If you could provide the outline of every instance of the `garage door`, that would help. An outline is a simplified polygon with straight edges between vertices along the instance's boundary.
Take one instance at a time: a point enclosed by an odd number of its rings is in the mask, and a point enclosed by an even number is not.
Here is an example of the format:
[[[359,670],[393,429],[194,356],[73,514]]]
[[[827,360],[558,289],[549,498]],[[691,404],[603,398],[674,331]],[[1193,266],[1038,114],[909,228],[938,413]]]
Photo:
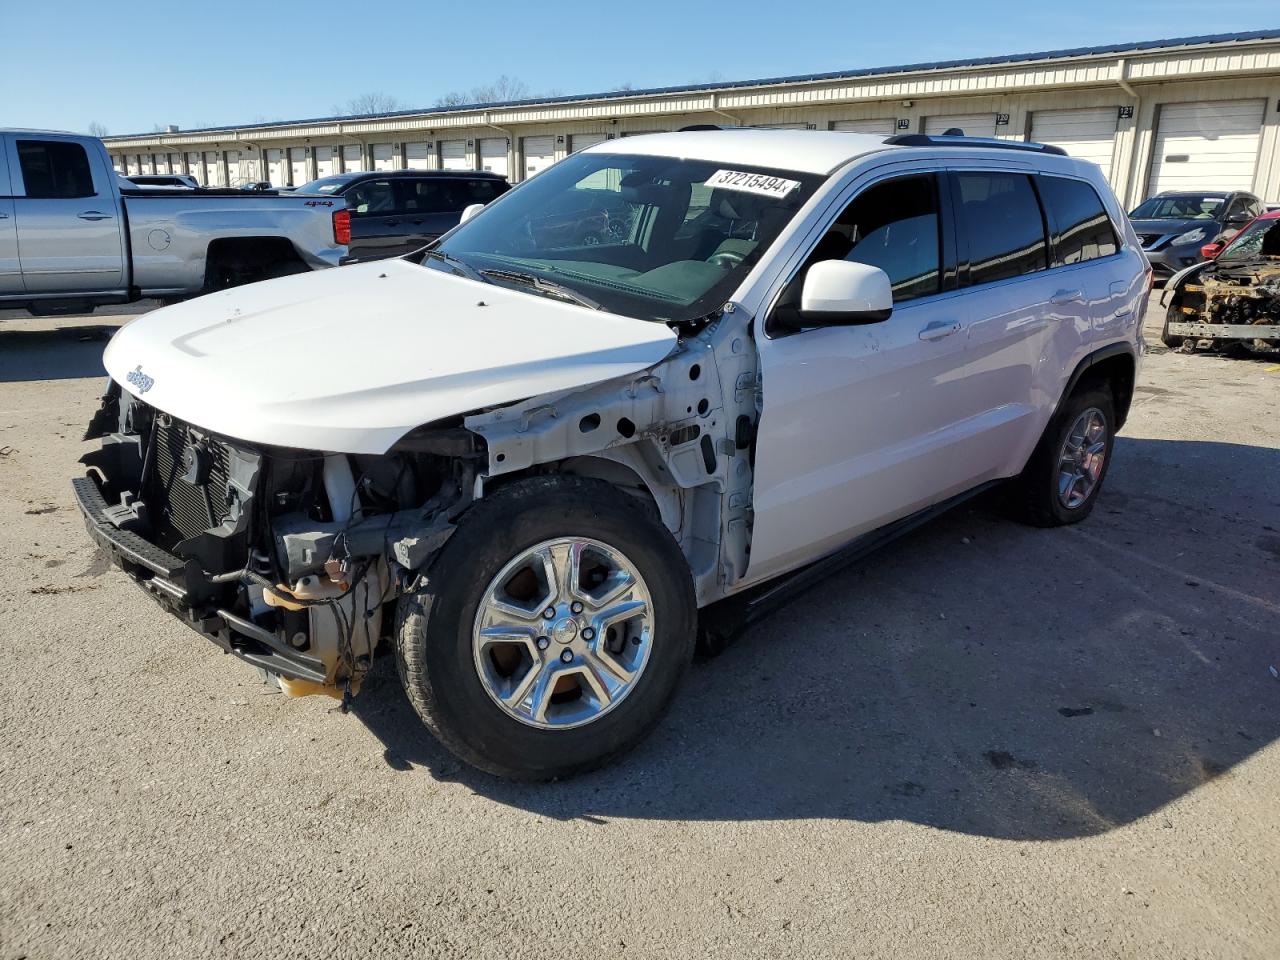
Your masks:
[[[1187,104],[1167,104],[1160,106],[1147,193],[1151,195],[1162,191],[1183,189],[1224,191],[1252,189],[1259,151],[1261,127],[1265,106],[1264,100]]]
[[[466,154],[466,142],[462,140],[447,140],[440,143],[440,153],[442,169],[449,170],[469,170]]]
[[[313,148],[314,152],[317,178],[326,177],[337,173],[337,147],[330,145],[323,145]]]
[[[542,137],[523,137],[524,179],[529,178],[544,170],[554,163],[554,138],[550,136]]]
[[[342,147],[343,168],[345,172],[359,172],[364,170],[363,153],[362,147],[357,144],[347,144]]]
[[[1113,158],[1118,111],[1115,106],[1097,108],[1033,112],[1029,137],[1031,141],[1059,146],[1071,156],[1093,162],[1109,175]]]
[[[204,185],[210,187],[220,187],[226,185],[218,152],[204,152]]]
[[[505,177],[509,175],[508,158],[509,141],[505,138],[490,138],[480,140],[480,168],[485,171],[495,173]]]
[[[168,156],[168,163],[167,172],[174,174],[182,173],[181,153],[170,153]]]
[[[378,171],[387,171],[395,169],[395,161],[392,143],[376,143],[371,145],[373,160],[373,170]]]
[[[286,186],[284,151],[277,148],[270,148],[265,151],[266,163],[266,179],[274,186]]]
[[[404,145],[406,160],[406,167],[410,169],[423,170],[430,169],[430,155],[428,142],[408,142]]]
[[[924,133],[928,135],[943,135],[948,128],[959,128],[966,136],[981,137],[992,137],[996,136],[995,113],[926,117]]]
[[[241,153],[237,150],[227,151],[227,171],[228,179],[227,186],[233,186],[238,185],[244,178],[241,172]]]
[[[570,152],[576,152],[606,141],[607,138],[605,134],[575,134],[570,137]]]
[[[195,152],[185,154],[186,172],[197,179],[202,185],[204,184],[203,165],[202,153]]]
[[[880,119],[864,119],[835,121],[831,129],[838,131],[855,132],[887,137],[893,135],[895,131],[896,119],[892,118],[884,118]]]

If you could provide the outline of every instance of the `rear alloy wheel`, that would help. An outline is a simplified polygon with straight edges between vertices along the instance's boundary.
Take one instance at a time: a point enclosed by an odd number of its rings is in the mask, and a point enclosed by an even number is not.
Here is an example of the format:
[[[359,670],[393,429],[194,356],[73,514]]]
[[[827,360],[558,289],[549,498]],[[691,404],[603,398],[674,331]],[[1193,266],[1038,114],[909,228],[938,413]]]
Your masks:
[[[471,506],[429,569],[423,589],[400,600],[397,651],[401,678],[410,701],[427,726],[448,749],[473,766],[507,778],[531,780],[561,778],[596,767],[639,742],[660,719],[693,655],[697,607],[688,565],[674,539],[646,503],[603,482],[567,475],[518,480]]]
[[[1019,494],[1018,502],[1023,519],[1037,526],[1058,526],[1077,522],[1086,518],[1092,510],[1105,479],[1114,442],[1114,403],[1110,389],[1103,383],[1081,387],[1066,400],[1050,422],[1016,484]]]

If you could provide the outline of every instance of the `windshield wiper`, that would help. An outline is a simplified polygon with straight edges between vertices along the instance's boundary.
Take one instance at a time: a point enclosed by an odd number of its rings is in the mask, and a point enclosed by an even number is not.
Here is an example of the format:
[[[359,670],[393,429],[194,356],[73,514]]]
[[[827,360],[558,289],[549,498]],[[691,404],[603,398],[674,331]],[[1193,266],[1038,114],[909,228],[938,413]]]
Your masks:
[[[602,305],[571,288],[534,274],[494,269],[486,269],[478,272],[485,278],[524,284],[541,293],[569,301],[588,308],[601,311],[605,309]]]
[[[437,249],[427,249],[423,251],[423,256],[441,261],[452,267],[459,273],[471,279],[481,282],[488,282],[481,272],[455,256]]]

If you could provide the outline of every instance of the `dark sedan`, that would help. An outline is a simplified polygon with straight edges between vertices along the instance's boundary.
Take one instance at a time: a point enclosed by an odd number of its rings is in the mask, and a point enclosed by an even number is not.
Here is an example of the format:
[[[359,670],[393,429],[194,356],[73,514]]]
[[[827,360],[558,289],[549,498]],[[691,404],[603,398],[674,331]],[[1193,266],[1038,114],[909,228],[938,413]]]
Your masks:
[[[1265,208],[1257,196],[1243,192],[1188,191],[1161,193],[1146,200],[1128,215],[1157,276],[1167,277],[1202,260],[1201,247],[1207,244],[1229,240]]]
[[[294,195],[342,196],[351,215],[351,237],[347,262],[398,256],[419,248],[458,224],[463,210],[473,204],[490,202],[511,188],[506,179],[498,175],[476,171],[434,171],[405,170],[345,173],[318,179],[297,188]]]

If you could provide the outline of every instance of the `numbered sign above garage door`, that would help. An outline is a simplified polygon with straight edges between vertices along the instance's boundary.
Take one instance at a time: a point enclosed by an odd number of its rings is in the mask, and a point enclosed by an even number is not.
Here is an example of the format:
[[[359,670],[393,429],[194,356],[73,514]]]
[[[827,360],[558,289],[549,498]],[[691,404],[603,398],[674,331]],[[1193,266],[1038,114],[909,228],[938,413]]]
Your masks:
[[[442,170],[469,170],[466,153],[466,140],[446,140],[440,142],[440,153]]]
[[[924,131],[926,135],[943,135],[948,129],[959,128],[965,136],[976,137],[996,137],[996,113],[989,114],[937,116],[926,116]]]
[[[524,177],[527,179],[544,170],[554,163],[554,137],[548,136],[523,138]]]
[[[1046,111],[1035,111],[1032,115],[1029,140],[1059,146],[1070,156],[1090,161],[1098,165],[1109,178],[1111,172],[1119,110],[1114,106],[1096,108]]]
[[[892,118],[880,118],[874,119],[841,120],[832,123],[832,129],[837,131],[854,132],[887,137],[895,133],[896,120]]]
[[[1259,100],[1160,105],[1147,192],[1148,196],[1167,190],[1204,190],[1227,191],[1252,189],[1259,155],[1260,137],[1266,102]]]

